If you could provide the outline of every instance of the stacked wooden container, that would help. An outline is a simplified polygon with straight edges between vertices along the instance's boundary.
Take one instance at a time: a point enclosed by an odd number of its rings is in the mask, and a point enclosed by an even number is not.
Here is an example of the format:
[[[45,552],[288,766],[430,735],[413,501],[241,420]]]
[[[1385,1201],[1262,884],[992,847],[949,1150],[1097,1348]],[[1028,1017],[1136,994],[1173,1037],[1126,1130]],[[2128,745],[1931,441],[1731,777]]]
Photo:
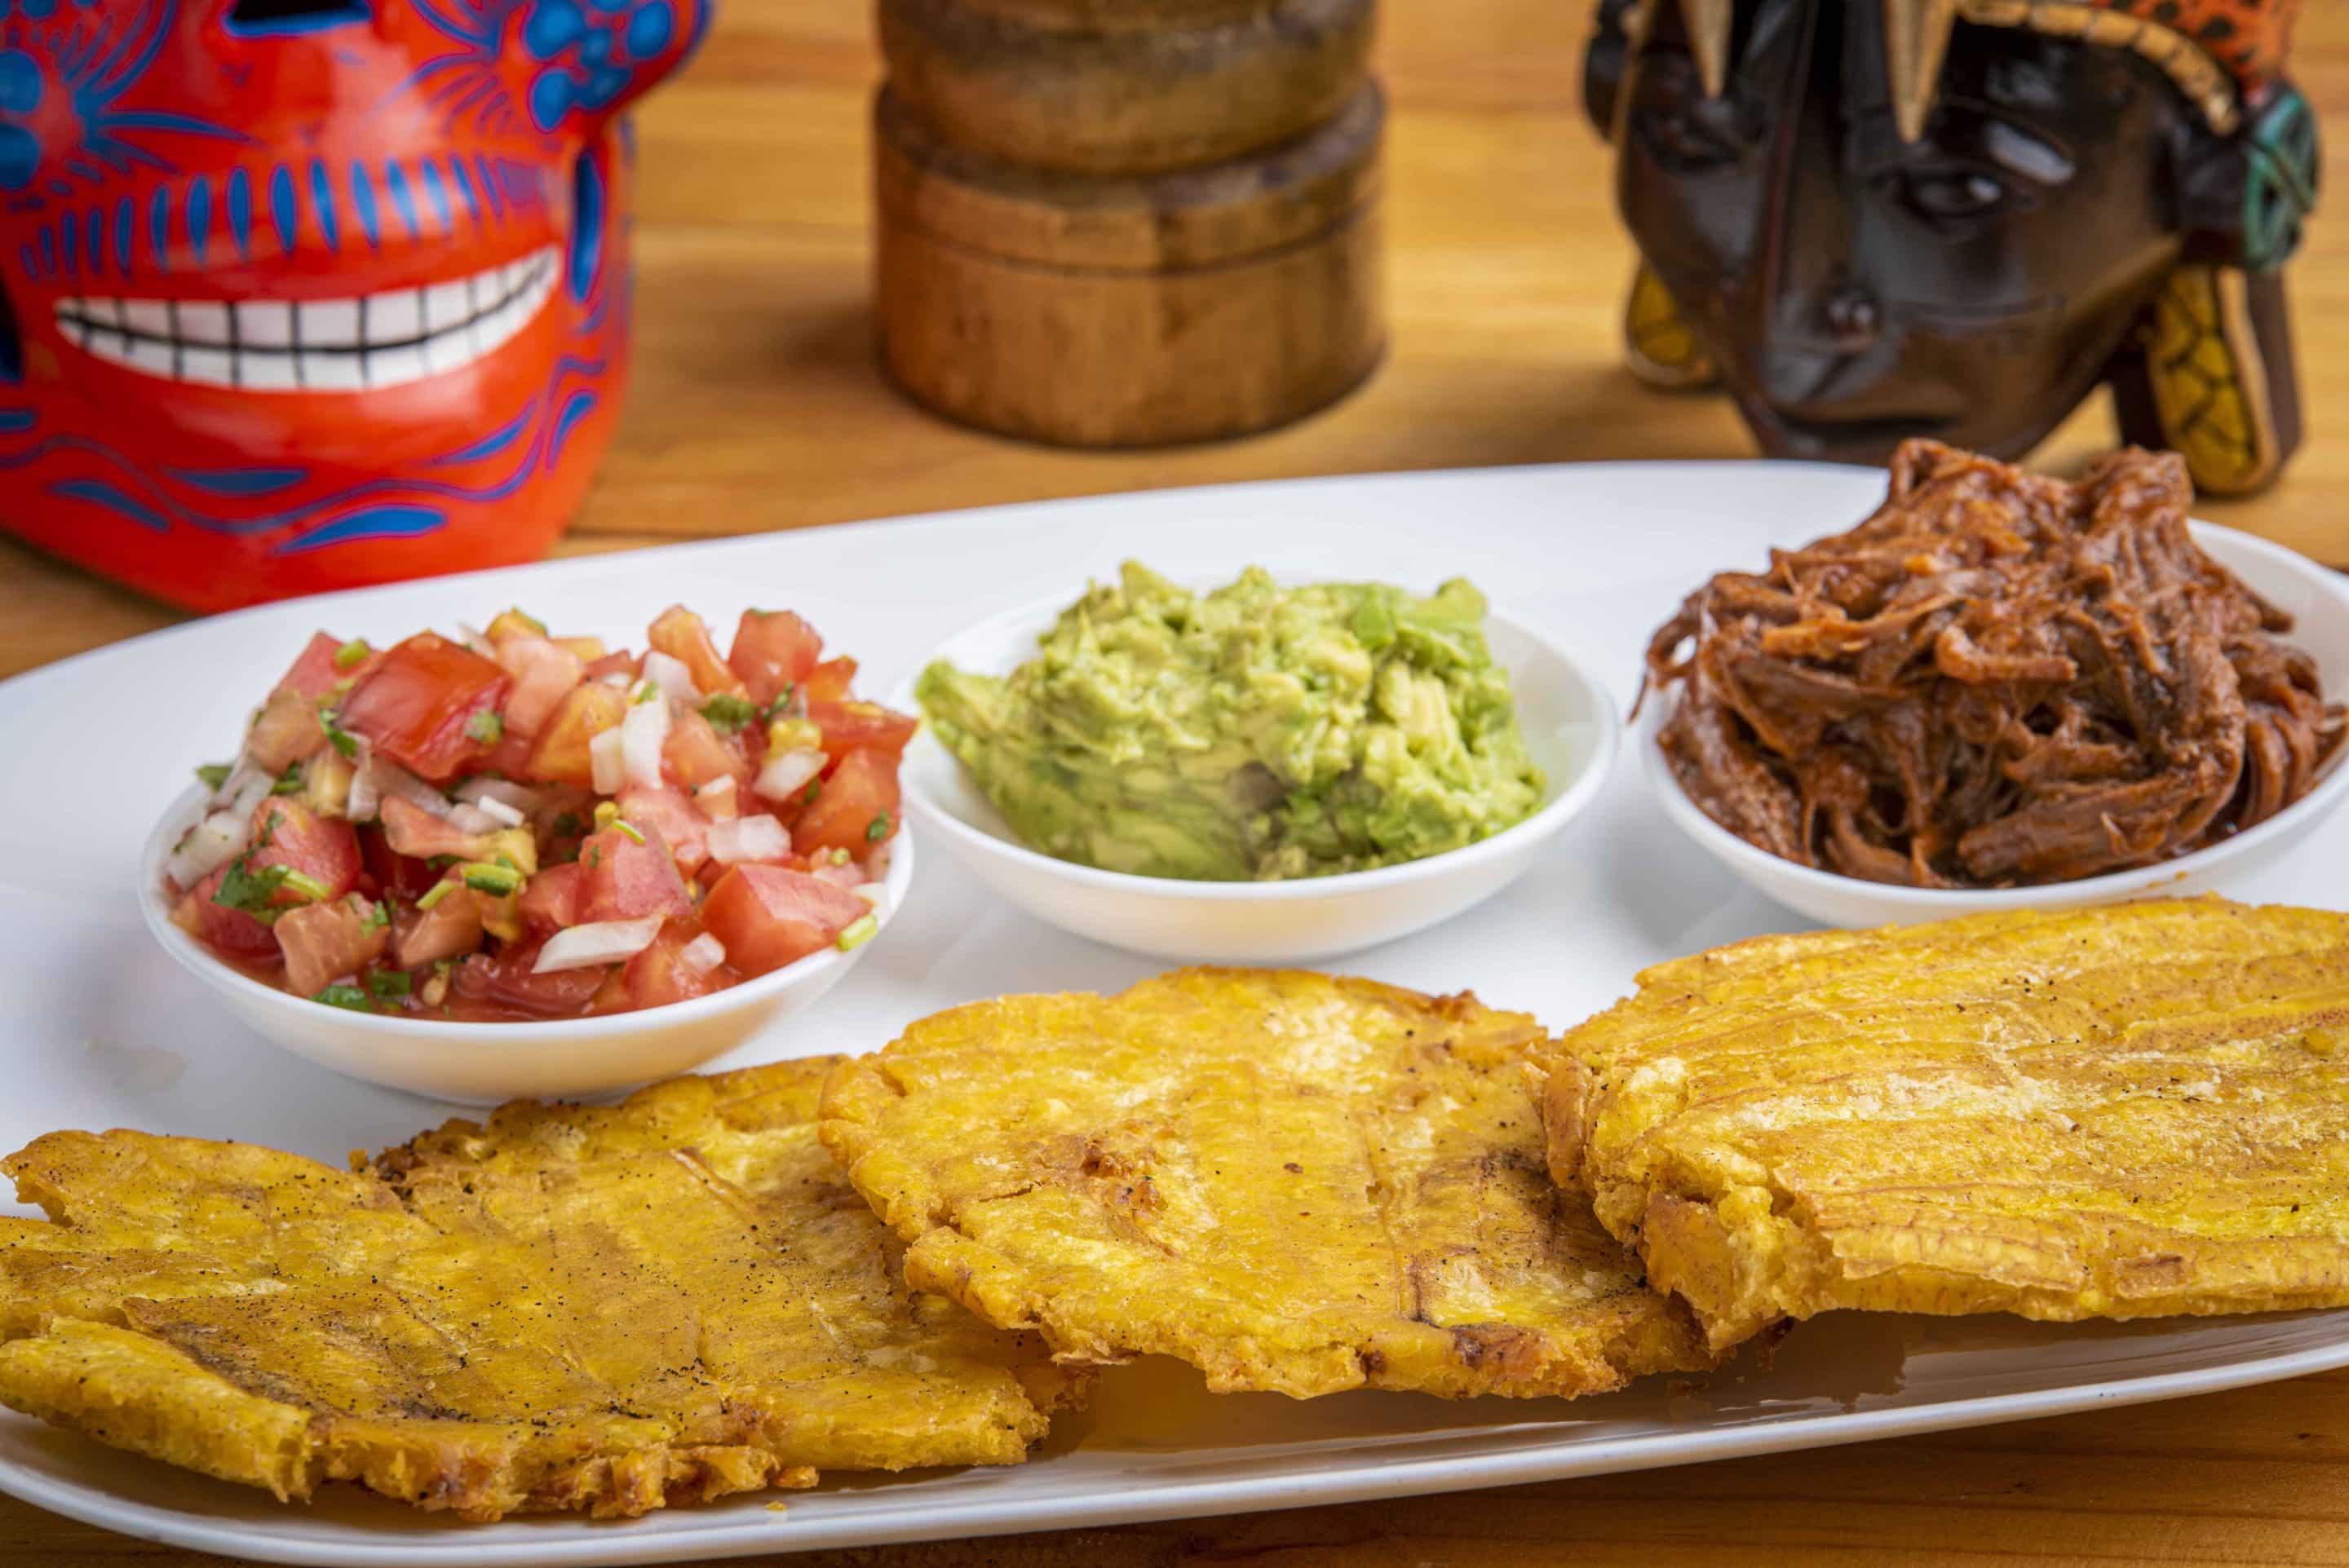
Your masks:
[[[1377,0],[877,0],[889,76],[875,106],[878,324],[885,365],[907,393],[946,417],[1009,434],[1086,447],[1159,445],[1239,435],[1281,424],[1332,401],[1370,373],[1383,346],[1379,199],[1383,99],[1365,67]]]

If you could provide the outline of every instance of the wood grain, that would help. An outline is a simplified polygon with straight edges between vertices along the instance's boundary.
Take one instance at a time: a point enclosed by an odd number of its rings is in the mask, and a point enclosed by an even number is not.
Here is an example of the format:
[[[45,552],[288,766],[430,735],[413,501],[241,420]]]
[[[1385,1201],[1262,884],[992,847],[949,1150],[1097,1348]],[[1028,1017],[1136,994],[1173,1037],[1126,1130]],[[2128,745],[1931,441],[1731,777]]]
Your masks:
[[[630,405],[605,474],[563,554],[1039,497],[1315,473],[1612,458],[1749,456],[1752,447],[1725,404],[1647,394],[1618,368],[1614,324],[1631,261],[1612,216],[1606,163],[1578,108],[1578,49],[1591,7],[1578,0],[1455,0],[1388,6],[1378,56],[1392,101],[1388,182],[1392,352],[1376,377],[1328,413],[1265,438],[1188,450],[1101,454],[1042,449],[976,434],[916,415],[886,387],[872,355],[865,136],[876,61],[868,9],[832,0],[724,0],[718,32],[684,80],[653,98],[642,118],[646,201],[640,235],[640,359]],[[1495,1491],[1215,1521],[765,1560],[796,1568],[1692,1568],[1701,1564],[2349,1564],[2349,1372],[2200,1398],[1846,1449]],[[2254,501],[2209,504],[2207,514],[2349,564],[2349,224],[2336,200],[2292,270],[2311,440],[2279,489]],[[0,674],[15,673],[175,621],[176,613],[0,541]],[[14,1568],[189,1568],[212,1560],[111,1535],[0,1499],[0,1563]],[[2294,69],[2336,150],[2349,147],[2349,6],[2320,3],[2303,10]],[[2108,410],[2089,407],[2049,441],[2041,460],[2071,465],[2112,438]],[[986,0],[1006,15],[1132,14],[1143,0]],[[1213,14],[1221,0],[1152,0],[1158,15]]]
[[[1127,175],[1192,167],[1245,154],[1299,137],[1340,111],[1360,83],[1373,31],[1378,0],[1270,0],[1252,12],[1159,28],[1071,29],[1006,18],[960,0],[878,0],[878,31],[894,92],[953,147],[996,160],[1045,169]]]
[[[1367,83],[1330,121],[1280,147],[1195,170],[1132,176],[1040,172],[972,158],[939,137],[899,98],[894,82],[876,105],[876,302],[881,355],[895,381],[927,407],[985,429],[1086,447],[1157,446],[1261,431],[1319,409],[1355,387],[1375,364],[1384,343],[1379,189],[1383,102]]]

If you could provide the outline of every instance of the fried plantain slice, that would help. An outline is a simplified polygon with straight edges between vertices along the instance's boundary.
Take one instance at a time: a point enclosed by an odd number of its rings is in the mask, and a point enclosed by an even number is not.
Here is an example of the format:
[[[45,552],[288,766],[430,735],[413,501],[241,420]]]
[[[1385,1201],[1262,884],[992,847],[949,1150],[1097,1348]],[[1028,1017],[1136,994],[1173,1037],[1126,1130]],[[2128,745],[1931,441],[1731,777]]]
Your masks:
[[[1881,931],[1762,937],[1648,969],[1634,997],[1566,1035],[1547,1057],[1544,1108],[1553,1175],[1591,1194],[1603,1224],[1641,1253],[1655,1284],[1687,1297],[1719,1348],[1778,1320],[1846,1307],[1949,1314],[2000,1311],[2054,1321],[2301,1308],[2349,1304],[2349,914],[2189,899],[2049,913],[2000,913]]]
[[[124,1132],[49,1134],[0,1164],[50,1221],[0,1217],[0,1402],[117,1446],[296,1500],[328,1480],[350,1480],[417,1506],[486,1522],[512,1512],[569,1510],[618,1517],[762,1487],[809,1487],[820,1470],[1016,1463],[1081,1384],[1031,1339],[1005,1335],[901,1284],[897,1248],[817,1143],[813,1118],[828,1059],[672,1080],[606,1109],[515,1102],[479,1124],[455,1120],[348,1173],[266,1148]]]
[[[1040,1329],[1063,1360],[1083,1365],[1163,1352],[1198,1365],[1216,1391],[1268,1389],[1302,1397],[1364,1386],[1444,1394],[1575,1395],[1612,1388],[1639,1373],[1711,1365],[1686,1310],[1644,1287],[1638,1264],[1598,1228],[1586,1202],[1549,1183],[1523,1057],[1542,1033],[1526,1015],[1492,1012],[1466,995],[1439,999],[1381,985],[1300,972],[1190,969],[1119,994],[1016,996],[957,1008],[916,1024],[885,1050],[842,1068],[825,1094],[823,1136],[874,1208],[907,1241],[907,1280],[953,1297],[999,1327]]]

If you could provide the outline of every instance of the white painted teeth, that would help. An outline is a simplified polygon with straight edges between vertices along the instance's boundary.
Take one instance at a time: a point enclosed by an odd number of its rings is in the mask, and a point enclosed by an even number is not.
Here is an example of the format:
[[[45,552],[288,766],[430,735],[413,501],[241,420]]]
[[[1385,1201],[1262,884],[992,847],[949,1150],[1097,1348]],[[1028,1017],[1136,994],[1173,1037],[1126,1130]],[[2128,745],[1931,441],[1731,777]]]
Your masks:
[[[502,346],[533,320],[554,292],[560,272],[558,251],[550,245],[521,260],[452,282],[335,301],[175,301],[67,298],[55,307],[59,332],[98,358],[169,379],[264,391],[354,391],[398,386],[461,367]]]

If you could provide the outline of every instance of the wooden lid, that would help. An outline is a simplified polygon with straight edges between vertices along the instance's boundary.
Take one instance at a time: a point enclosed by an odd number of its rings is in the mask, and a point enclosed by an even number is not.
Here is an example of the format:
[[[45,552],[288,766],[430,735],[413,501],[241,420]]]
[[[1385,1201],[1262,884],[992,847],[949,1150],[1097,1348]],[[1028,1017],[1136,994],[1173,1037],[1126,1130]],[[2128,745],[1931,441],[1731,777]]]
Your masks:
[[[970,14],[1045,29],[1101,33],[1136,32],[1212,25],[1240,20],[1269,9],[1273,0],[957,0]]]
[[[1250,15],[1193,26],[1105,32],[1052,30],[974,10],[963,0],[878,0],[879,34],[894,95],[941,139],[965,151],[1004,162],[1059,170],[1128,174],[1156,172],[1217,162],[1294,140],[1331,119],[1361,86],[1374,29],[1378,0],[1273,0]]]
[[[1377,197],[1383,99],[1376,82],[1370,79],[1330,122],[1306,136],[1266,151],[1205,167],[1140,177],[1054,173],[989,162],[946,146],[885,86],[875,100],[876,199],[885,218],[1002,259],[1062,268],[1130,272],[1161,272],[1212,266],[1290,245],[1326,232]]]

